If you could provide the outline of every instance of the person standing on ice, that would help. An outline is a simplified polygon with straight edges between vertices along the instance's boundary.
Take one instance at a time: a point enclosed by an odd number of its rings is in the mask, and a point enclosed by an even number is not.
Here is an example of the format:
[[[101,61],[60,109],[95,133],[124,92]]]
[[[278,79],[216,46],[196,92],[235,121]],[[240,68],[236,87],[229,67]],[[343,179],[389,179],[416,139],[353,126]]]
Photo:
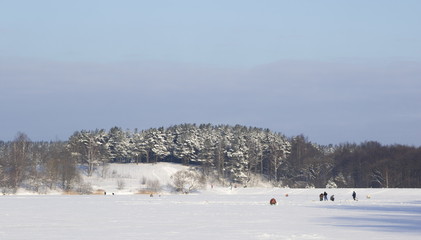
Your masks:
[[[328,200],[328,196],[327,192],[324,192],[323,196],[324,194],[324,200],[327,201]]]
[[[353,200],[356,200],[356,192],[354,190],[352,194]]]

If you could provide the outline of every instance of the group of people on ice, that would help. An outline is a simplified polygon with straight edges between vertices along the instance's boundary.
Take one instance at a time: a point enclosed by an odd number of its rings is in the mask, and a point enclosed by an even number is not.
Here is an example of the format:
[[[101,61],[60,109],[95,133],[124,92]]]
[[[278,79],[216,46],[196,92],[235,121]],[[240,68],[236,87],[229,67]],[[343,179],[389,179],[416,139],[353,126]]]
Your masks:
[[[328,201],[328,195],[326,191],[322,193],[319,196],[320,201]],[[271,198],[273,199],[270,199],[269,203],[271,204],[269,205],[277,205],[277,202],[275,198]],[[356,193],[354,190],[352,194],[353,200],[358,201],[357,196],[356,198]],[[333,195],[331,195],[329,199],[332,201],[335,201],[335,196]],[[288,197],[288,194],[284,195],[287,197]]]
[[[327,192],[323,192],[325,193],[321,193],[319,196],[320,201],[328,201],[328,196]],[[353,190],[352,196],[354,201],[357,201],[356,194],[355,190],[354,192]],[[331,195],[330,198],[331,201],[334,201],[335,199],[334,195]]]
[[[327,192],[323,192],[325,193],[321,193],[319,196],[320,201],[328,201],[328,196]],[[335,199],[334,195],[331,195],[330,198],[331,201],[334,201]]]

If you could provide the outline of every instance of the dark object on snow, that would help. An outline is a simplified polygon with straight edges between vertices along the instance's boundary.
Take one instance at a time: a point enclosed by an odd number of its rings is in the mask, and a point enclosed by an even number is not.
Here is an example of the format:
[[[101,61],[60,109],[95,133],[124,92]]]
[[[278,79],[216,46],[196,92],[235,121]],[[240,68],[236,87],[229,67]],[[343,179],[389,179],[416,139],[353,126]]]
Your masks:
[[[333,201],[335,200],[334,195],[331,195],[330,200]]]
[[[322,192],[319,196],[321,202],[322,200],[323,202],[324,195]]]
[[[327,201],[328,199],[327,195],[328,196],[327,192],[324,192],[323,196],[324,194],[324,200]]]
[[[354,190],[352,194],[353,200],[356,200],[356,192]]]
[[[276,199],[274,198],[273,197],[270,201],[270,205],[276,205],[277,203]]]

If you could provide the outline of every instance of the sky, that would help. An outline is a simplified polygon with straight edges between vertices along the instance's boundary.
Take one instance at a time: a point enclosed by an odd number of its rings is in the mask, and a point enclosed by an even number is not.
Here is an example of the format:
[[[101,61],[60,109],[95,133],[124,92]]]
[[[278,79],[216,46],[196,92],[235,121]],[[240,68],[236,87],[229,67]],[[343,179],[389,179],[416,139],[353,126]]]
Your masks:
[[[192,1],[82,0],[66,1],[28,0],[0,1],[0,140],[13,140],[18,132],[23,132],[33,140],[65,140],[77,130],[107,129],[116,126],[126,129],[144,129],[186,123],[238,124],[272,129],[289,137],[301,134],[307,136],[310,141],[321,144],[359,143],[366,141],[377,141],[383,144],[400,144],[421,146],[421,21],[421,1],[365,0],[345,1],[340,0],[298,1],[270,0],[261,1],[235,0]]]

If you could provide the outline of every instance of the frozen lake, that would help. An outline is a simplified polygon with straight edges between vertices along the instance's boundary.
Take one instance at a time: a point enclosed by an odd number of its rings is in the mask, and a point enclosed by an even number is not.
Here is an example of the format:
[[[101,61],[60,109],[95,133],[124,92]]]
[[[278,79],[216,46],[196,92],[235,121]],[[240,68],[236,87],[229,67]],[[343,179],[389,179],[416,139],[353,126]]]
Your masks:
[[[146,195],[96,195],[78,196],[56,195],[30,195],[0,196],[0,239],[90,239],[219,239],[332,239],[421,239],[421,189],[355,189],[359,201],[353,201],[351,195],[353,189],[252,189],[235,189],[217,188],[207,190],[199,194],[150,196]],[[318,195],[324,191],[335,195],[336,201],[318,201]],[[274,196],[279,204],[271,207],[269,201]]]

